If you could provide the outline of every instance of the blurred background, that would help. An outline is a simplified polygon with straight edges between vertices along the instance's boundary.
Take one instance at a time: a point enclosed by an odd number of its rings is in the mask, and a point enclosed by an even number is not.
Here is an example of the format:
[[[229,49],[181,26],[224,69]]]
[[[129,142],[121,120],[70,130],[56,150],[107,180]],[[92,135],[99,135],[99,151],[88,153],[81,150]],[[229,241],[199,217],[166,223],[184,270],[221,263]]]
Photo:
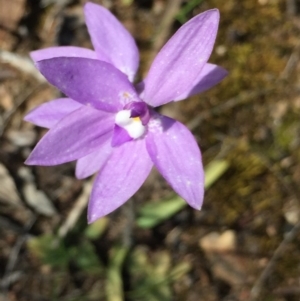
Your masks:
[[[0,0],[0,301],[83,301],[87,300],[128,301],[182,301],[233,301],[237,300],[300,301],[300,230],[299,216],[300,200],[300,61],[300,1],[296,0],[105,0],[93,1],[110,9],[133,35],[139,47],[141,59],[140,78],[145,75],[154,56],[171,35],[184,23],[198,13],[211,8],[218,8],[222,14],[218,36],[210,62],[221,65],[229,71],[228,77],[211,90],[184,101],[165,105],[160,111],[185,123],[193,132],[202,150],[206,174],[206,193],[204,205],[201,211],[186,207],[155,169],[139,191],[127,204],[108,216],[88,226],[86,216],[86,207],[93,178],[82,182],[74,178],[74,163],[51,167],[30,167],[22,164],[45,131],[21,120],[27,112],[38,105],[60,96],[59,91],[47,84],[35,69],[29,57],[30,51],[55,45],[71,45],[92,48],[84,21],[83,10],[84,0]]]

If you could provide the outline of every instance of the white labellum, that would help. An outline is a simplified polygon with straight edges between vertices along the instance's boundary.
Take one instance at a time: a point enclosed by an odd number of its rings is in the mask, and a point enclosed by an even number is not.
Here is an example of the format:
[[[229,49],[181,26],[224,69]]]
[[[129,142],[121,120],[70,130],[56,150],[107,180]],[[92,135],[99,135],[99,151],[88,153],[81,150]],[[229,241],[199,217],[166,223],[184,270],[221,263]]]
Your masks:
[[[146,128],[142,123],[139,117],[136,117],[130,118],[131,112],[130,110],[120,110],[116,115],[115,120],[115,124],[116,124],[126,130],[130,137],[134,139],[140,138],[145,132]]]

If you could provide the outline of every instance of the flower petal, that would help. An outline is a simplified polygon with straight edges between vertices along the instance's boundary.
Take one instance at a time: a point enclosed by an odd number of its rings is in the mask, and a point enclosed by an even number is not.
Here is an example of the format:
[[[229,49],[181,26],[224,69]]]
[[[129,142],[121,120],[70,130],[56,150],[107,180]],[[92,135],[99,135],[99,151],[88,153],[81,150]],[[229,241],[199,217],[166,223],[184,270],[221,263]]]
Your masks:
[[[79,57],[84,58],[97,59],[98,57],[95,51],[88,49],[79,47],[69,46],[60,46],[58,47],[51,47],[39,50],[33,51],[29,54],[34,62],[36,62],[42,60],[58,57]]]
[[[69,114],[83,106],[80,103],[69,98],[60,98],[45,103],[35,108],[27,114],[24,118],[24,120],[32,123],[38,126],[48,128],[52,128],[56,123]]]
[[[113,149],[112,155],[99,173],[95,181],[88,208],[88,219],[89,223],[93,222],[99,218],[110,213],[124,203],[138,190],[145,180],[150,172],[153,165],[150,159],[145,146],[145,140],[133,140]]]
[[[217,32],[219,20],[219,13],[217,9],[213,9],[198,15],[190,20],[179,29],[160,51],[154,60],[145,81],[144,100],[149,104],[153,106],[158,106],[166,103],[178,97],[182,94],[186,92],[187,88],[193,84],[204,66],[208,60],[212,51]]]
[[[75,111],[64,118],[52,128],[49,131],[39,142],[30,155],[25,163],[29,165],[55,165],[79,159],[100,148],[101,146],[108,138],[107,136],[111,137],[114,124],[114,118],[113,114],[99,111],[85,106]]]
[[[212,64],[207,63],[203,68],[200,74],[196,79],[193,85],[182,94],[174,100],[177,101],[188,98],[189,97],[203,92],[209,89],[217,84],[223,79],[227,76],[228,72],[223,68],[213,64]]]
[[[129,101],[139,101],[138,97],[132,84],[128,81],[127,76],[114,67],[112,65],[102,61],[83,58],[72,58],[60,57],[37,62],[36,64],[41,73],[45,76],[48,81],[59,89],[69,97],[83,104],[92,106],[97,109],[110,112],[116,112],[121,109],[126,103],[126,98]]]
[[[77,163],[76,164],[76,175],[77,179],[83,179],[92,175],[101,169],[101,168],[107,160],[111,154],[113,150],[111,146],[111,139],[107,139],[101,146],[99,149],[82,158],[78,159]]]
[[[86,22],[92,41],[94,47],[101,60],[103,60],[112,64],[128,76],[130,81],[133,81],[136,72],[138,68],[139,60],[139,53],[135,42],[132,36],[110,11],[101,6],[91,3],[87,3],[84,9]]]
[[[152,120],[153,125],[149,124],[149,131],[146,140],[147,149],[154,164],[159,171],[169,183],[176,192],[189,203],[189,205],[197,209],[200,209],[203,201],[204,189],[204,174],[199,147],[190,131],[182,124],[168,117],[158,115],[155,120]]]

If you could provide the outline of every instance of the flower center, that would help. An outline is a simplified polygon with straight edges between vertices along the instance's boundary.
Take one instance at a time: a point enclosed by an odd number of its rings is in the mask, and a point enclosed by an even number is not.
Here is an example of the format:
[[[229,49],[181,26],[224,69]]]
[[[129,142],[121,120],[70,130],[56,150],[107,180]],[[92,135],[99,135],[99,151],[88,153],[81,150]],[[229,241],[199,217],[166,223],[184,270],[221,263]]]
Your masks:
[[[120,127],[123,128],[132,139],[136,139],[141,137],[144,133],[146,129],[146,128],[142,123],[140,117],[131,117],[131,111],[129,110],[120,110],[116,115],[115,120],[115,124]]]
[[[130,110],[130,117],[132,118],[139,117],[141,121],[144,126],[147,125],[150,119],[150,115],[148,107],[145,102],[130,102],[124,106],[124,110]]]
[[[124,106],[123,110],[118,112],[115,117],[115,125],[113,137],[112,142],[112,146],[118,146],[128,141],[140,138],[143,136],[146,131],[146,127],[150,119],[150,115],[149,110],[145,102],[130,102]]]

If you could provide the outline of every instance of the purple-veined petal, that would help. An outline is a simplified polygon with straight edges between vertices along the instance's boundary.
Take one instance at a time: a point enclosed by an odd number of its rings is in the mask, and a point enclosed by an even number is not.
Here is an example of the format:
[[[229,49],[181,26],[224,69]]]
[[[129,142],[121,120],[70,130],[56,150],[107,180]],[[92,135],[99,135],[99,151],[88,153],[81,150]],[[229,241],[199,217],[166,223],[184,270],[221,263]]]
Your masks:
[[[24,118],[24,120],[32,123],[38,126],[44,127],[50,129],[58,122],[63,118],[74,111],[82,107],[82,104],[69,98],[60,98],[45,103],[35,108],[27,114]]]
[[[43,49],[30,52],[30,55],[33,61],[36,62],[47,59],[58,57],[77,57],[95,59],[99,59],[95,51],[88,49],[79,47],[69,46],[61,46],[57,47],[51,47]]]
[[[94,47],[101,60],[103,60],[110,63],[127,75],[130,81],[133,81],[136,72],[138,68],[139,60],[139,51],[133,38],[125,28],[110,11],[101,6],[91,3],[87,3],[84,9],[86,22],[92,41]]]
[[[135,140],[125,143],[118,147],[114,148],[112,154],[107,162],[100,171],[95,181],[88,207],[88,219],[89,223],[93,222],[99,218],[112,212],[128,200],[141,186],[149,174],[153,165],[147,152],[144,139],[142,140]]]
[[[211,88],[217,84],[223,79],[227,76],[228,72],[223,68],[216,65],[207,63],[203,68],[200,74],[196,79],[193,85],[182,94],[178,97],[173,100],[178,101],[203,92]]]
[[[100,148],[103,143],[108,139],[108,136],[111,137],[114,124],[114,115],[106,112],[99,111],[89,107],[83,106],[65,117],[52,128],[48,132],[39,142],[34,149],[25,163],[29,165],[55,165],[79,159]]]
[[[48,81],[59,89],[69,97],[83,104],[92,106],[97,109],[109,112],[116,112],[124,107],[127,101],[138,101],[139,99],[132,84],[128,80],[127,76],[114,67],[110,64],[102,61],[83,58],[68,57],[60,57],[37,62],[36,64],[41,73],[45,76]]]
[[[217,32],[219,20],[219,13],[217,9],[213,9],[200,14],[193,18],[181,27],[166,44],[161,50],[156,57],[150,68],[149,72],[144,82],[145,86],[143,98],[147,103],[155,107],[166,103],[175,99],[185,92],[193,84],[208,60],[212,51]]]
[[[146,138],[146,145],[150,156],[155,166],[177,193],[191,206],[197,209],[200,209],[202,205],[204,192],[204,173],[201,158],[201,154],[198,146],[191,132],[183,125],[179,122],[167,117],[159,115],[156,115],[149,125],[149,131]]]
[[[79,179],[83,179],[92,175],[101,169],[101,168],[107,160],[111,154],[113,149],[111,146],[111,139],[107,139],[101,146],[100,148],[86,156],[82,158],[78,159],[77,163],[76,164],[76,177]]]

